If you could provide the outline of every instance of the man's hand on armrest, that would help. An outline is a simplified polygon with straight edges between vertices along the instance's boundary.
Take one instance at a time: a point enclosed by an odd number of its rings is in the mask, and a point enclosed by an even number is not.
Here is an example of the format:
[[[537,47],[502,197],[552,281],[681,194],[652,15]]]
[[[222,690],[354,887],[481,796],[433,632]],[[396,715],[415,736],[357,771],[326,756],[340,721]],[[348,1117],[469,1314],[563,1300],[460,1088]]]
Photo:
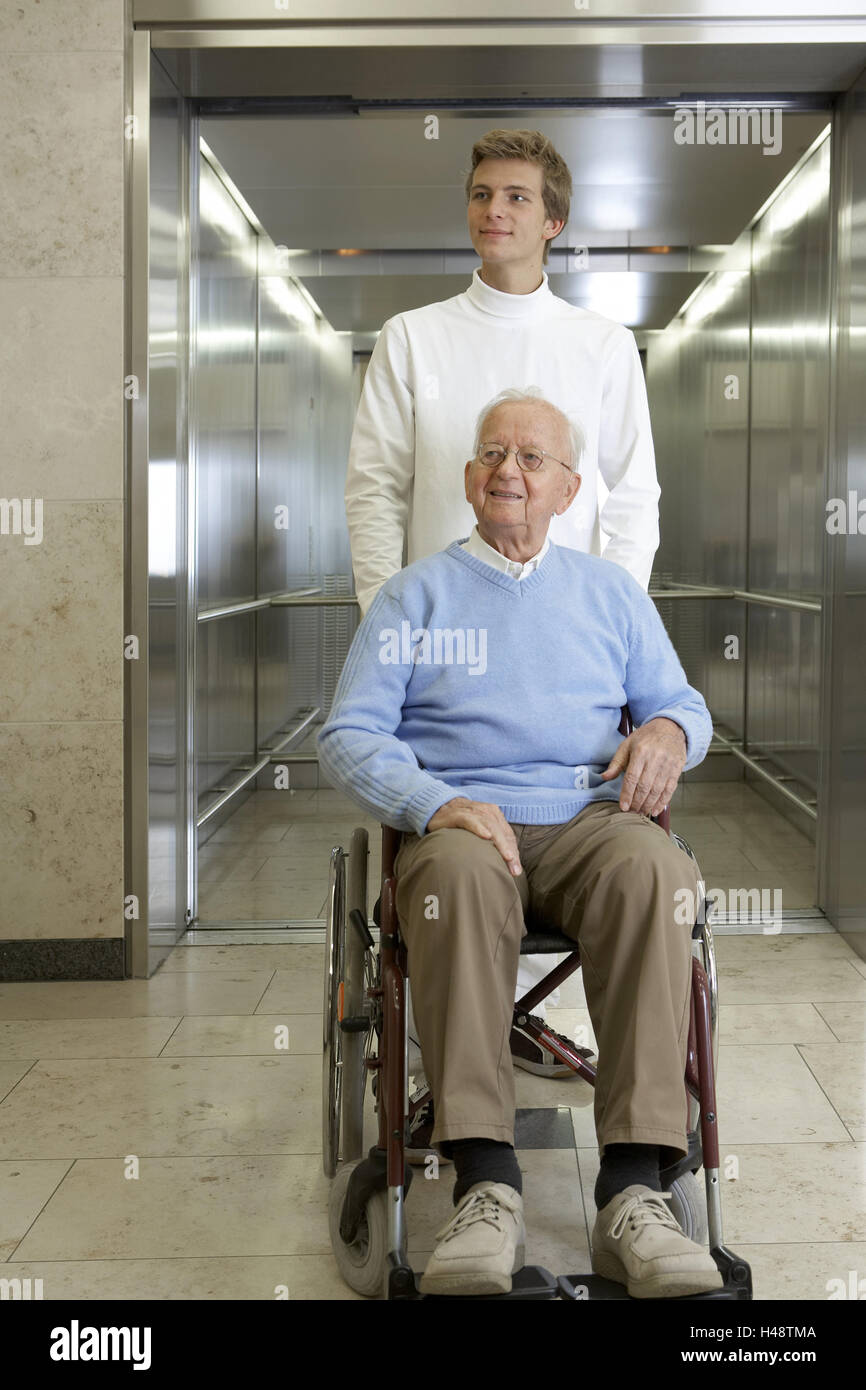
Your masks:
[[[509,823],[498,806],[490,803],[476,802],[460,796],[442,804],[428,822],[426,828],[427,833],[442,828],[463,828],[485,839],[492,840],[496,848],[502,856],[513,876],[519,876],[522,872],[515,835]]]
[[[682,727],[665,716],[650,720],[627,737],[619,747],[602,777],[610,781],[625,771],[619,804],[622,811],[630,810],[654,817],[670,802],[687,759],[687,739]]]

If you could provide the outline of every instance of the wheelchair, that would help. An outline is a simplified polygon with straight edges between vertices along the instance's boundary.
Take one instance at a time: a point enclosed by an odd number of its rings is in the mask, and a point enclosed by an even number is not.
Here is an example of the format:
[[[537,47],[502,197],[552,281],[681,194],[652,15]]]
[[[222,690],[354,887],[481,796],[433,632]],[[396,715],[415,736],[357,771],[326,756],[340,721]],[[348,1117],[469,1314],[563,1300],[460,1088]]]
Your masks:
[[[370,840],[364,827],[353,831],[348,854],[339,846],[332,849],[329,872],[323,1019],[322,1113],[323,1170],[332,1183],[329,1199],[329,1233],[339,1270],[350,1287],[364,1296],[392,1300],[425,1299],[406,1253],[407,1233],[404,1203],[414,1174],[404,1155],[411,1110],[407,1093],[408,1011],[406,996],[408,960],[396,913],[394,863],[400,844],[400,832],[383,824],[381,894],[373,910],[379,948],[367,920],[367,864]],[[672,1192],[671,1210],[689,1239],[707,1244],[724,1281],[721,1289],[668,1301],[752,1299],[751,1267],[723,1244],[715,1076],[718,1060],[718,993],[712,933],[704,900],[692,931],[692,982],[685,1082],[688,1104],[688,1154],[660,1173],[662,1190]],[[514,1004],[514,1023],[593,1086],[597,1068],[530,1016],[533,1008],[581,966],[575,940],[527,917],[520,954],[564,954],[568,957]],[[511,1293],[484,1296],[498,1299],[631,1300],[625,1287],[593,1273],[555,1276],[541,1266],[527,1266],[513,1276]],[[364,1157],[364,1104],[367,1074],[372,1074],[378,1124],[378,1141]],[[655,819],[685,853],[695,858],[685,839],[671,831],[668,806]],[[633,728],[627,705],[618,730],[626,737]],[[704,1166],[705,1199],[695,1175]]]

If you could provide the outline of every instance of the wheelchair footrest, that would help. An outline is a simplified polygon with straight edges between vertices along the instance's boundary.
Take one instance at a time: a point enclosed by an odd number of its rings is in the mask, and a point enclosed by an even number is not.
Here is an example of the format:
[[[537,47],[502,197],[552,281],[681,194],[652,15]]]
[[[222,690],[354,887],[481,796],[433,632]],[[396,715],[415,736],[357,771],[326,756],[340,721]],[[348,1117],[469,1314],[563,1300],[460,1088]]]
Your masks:
[[[634,1299],[629,1295],[625,1286],[616,1282],[607,1280],[598,1275],[592,1273],[564,1276],[560,1276],[558,1282],[558,1297],[572,1301],[607,1301],[620,1300],[636,1302],[673,1302],[703,1300],[739,1300],[744,1296],[737,1288],[724,1288],[703,1293],[655,1300]]]
[[[543,1267],[528,1265],[513,1275],[511,1292],[507,1294],[483,1295],[472,1295],[472,1302],[486,1301],[519,1300],[558,1300],[561,1296],[556,1278]],[[446,1303],[455,1303],[455,1296],[433,1295],[422,1294],[419,1287],[421,1275],[415,1273],[415,1284],[418,1298]]]
[[[751,1270],[747,1263],[722,1245],[710,1251],[725,1281],[722,1288],[701,1293],[657,1300],[633,1299],[624,1285],[593,1273],[564,1276],[560,1276],[557,1282],[559,1298],[572,1301],[624,1300],[638,1302],[661,1301],[668,1302],[720,1300],[729,1301],[752,1300]]]
[[[652,1300],[632,1299],[625,1286],[593,1273],[554,1277],[548,1270],[541,1266],[527,1265],[513,1276],[511,1292],[507,1294],[473,1295],[471,1301],[534,1300],[596,1301],[621,1301],[648,1302]],[[390,1298],[422,1300],[454,1303],[459,1295],[427,1295],[420,1292],[421,1274],[411,1272],[406,1266],[398,1271],[392,1271]],[[751,1299],[751,1280],[746,1284],[727,1283],[722,1289],[656,1301],[670,1302],[720,1300],[726,1301]]]

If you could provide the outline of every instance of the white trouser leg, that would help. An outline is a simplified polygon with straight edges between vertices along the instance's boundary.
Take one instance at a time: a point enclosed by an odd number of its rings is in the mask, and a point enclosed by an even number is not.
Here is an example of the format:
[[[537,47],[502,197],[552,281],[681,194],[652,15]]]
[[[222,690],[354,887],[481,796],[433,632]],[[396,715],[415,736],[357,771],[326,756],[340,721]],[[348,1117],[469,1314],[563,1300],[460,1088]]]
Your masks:
[[[414,1018],[411,994],[411,981],[407,978],[406,983],[405,996],[408,1015],[408,1062],[407,1067],[408,1075],[413,1078],[416,1087],[426,1084],[426,1079],[423,1069],[423,1063],[417,1029]]]
[[[548,975],[565,957],[558,955],[525,955],[520,957],[518,968],[516,998],[526,993]],[[534,1014],[546,1019],[546,1006],[557,1007],[559,1003],[560,991],[558,987],[532,1010]]]

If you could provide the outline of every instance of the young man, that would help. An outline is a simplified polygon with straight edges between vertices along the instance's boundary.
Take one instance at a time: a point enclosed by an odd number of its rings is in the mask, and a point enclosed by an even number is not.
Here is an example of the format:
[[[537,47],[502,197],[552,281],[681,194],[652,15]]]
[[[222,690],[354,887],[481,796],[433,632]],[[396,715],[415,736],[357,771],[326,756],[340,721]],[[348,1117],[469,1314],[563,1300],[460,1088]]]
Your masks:
[[[622,325],[553,296],[544,269],[551,241],[561,232],[569,217],[571,180],[567,165],[540,131],[492,129],[474,145],[466,185],[469,235],[482,263],[467,290],[451,299],[394,316],[384,324],[369,363],[351,442],[345,496],[356,590],[363,617],[383,583],[404,565],[439,551],[474,528],[474,515],[459,486],[458,463],[482,406],[505,387],[536,384],[550,401],[580,425],[586,445],[579,467],[583,482],[574,504],[550,525],[550,539],[557,544],[598,555],[602,550],[602,528],[609,538],[603,556],[623,566],[646,589],[658,540],[658,488],[645,384],[633,334]],[[515,1032],[511,1038],[515,1064],[544,1075],[572,1075],[532,1041]],[[552,969],[551,957],[522,957],[518,997]],[[599,511],[599,477],[610,492]]]

